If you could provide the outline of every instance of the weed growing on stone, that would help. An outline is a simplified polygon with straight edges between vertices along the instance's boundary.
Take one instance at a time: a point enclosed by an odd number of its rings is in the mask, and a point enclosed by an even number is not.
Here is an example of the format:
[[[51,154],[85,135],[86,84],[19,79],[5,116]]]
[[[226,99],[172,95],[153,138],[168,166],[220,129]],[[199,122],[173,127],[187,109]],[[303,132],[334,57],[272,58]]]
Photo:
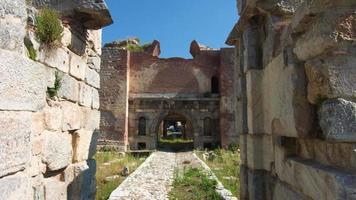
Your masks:
[[[210,168],[227,190],[228,188],[234,196],[239,197],[240,191],[240,155],[239,150],[237,145],[230,145],[228,150],[218,148],[213,151],[217,155],[213,159],[207,160],[203,160],[203,152],[195,152]]]
[[[175,179],[173,183],[173,188],[169,195],[169,199],[174,200],[186,200],[184,199],[197,200],[205,199],[214,200],[219,200],[224,199],[215,191],[217,183],[215,180],[209,178],[209,177],[205,172],[200,169],[196,168],[190,168],[184,171],[182,176],[179,176],[177,172]]]
[[[25,46],[28,52],[28,55],[30,59],[35,61],[37,57],[37,55],[36,51],[33,46],[32,42],[27,38],[25,38],[24,41]]]
[[[61,40],[63,31],[63,27],[61,26],[61,22],[60,22],[58,13],[54,10],[46,8],[45,8],[40,11],[38,16],[36,18],[36,29],[35,34],[36,32],[36,38],[43,44],[50,45],[48,46],[53,46],[55,45]]]
[[[97,166],[96,179],[97,185],[96,200],[107,200],[112,192],[125,180],[126,176],[123,176],[121,173],[125,167],[129,167],[131,174],[145,159],[145,157],[140,157],[134,156],[130,154],[122,155],[117,152],[113,151],[107,151],[103,152],[99,152],[95,155],[95,159],[97,162]]]
[[[49,97],[53,98],[53,97],[57,96],[59,90],[61,86],[61,78],[59,74],[60,73],[56,71],[55,74],[55,79],[54,86],[53,88],[47,87],[47,93]]]

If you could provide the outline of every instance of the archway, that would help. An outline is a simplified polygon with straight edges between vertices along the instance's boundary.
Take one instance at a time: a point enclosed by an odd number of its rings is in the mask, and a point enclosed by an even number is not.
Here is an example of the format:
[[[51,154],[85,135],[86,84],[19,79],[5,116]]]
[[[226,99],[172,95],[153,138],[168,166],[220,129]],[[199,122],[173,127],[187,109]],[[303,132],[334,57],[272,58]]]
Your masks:
[[[157,129],[157,140],[158,148],[165,150],[181,151],[190,150],[194,147],[194,130],[193,125],[190,119],[183,115],[178,113],[168,113],[158,121]]]

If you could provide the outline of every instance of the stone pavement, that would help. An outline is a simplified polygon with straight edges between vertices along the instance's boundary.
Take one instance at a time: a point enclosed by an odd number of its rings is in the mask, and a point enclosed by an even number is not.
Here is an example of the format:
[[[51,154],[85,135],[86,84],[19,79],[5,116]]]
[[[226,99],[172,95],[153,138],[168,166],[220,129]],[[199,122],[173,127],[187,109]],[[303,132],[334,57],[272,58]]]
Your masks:
[[[167,152],[162,152],[158,151],[153,153],[145,162],[122,183],[110,196],[109,200],[163,200],[168,199],[168,193],[170,190],[171,184],[173,180],[175,171],[177,168],[181,172],[185,167],[194,166],[200,166],[199,160],[194,156],[193,152],[181,152],[177,153]]]

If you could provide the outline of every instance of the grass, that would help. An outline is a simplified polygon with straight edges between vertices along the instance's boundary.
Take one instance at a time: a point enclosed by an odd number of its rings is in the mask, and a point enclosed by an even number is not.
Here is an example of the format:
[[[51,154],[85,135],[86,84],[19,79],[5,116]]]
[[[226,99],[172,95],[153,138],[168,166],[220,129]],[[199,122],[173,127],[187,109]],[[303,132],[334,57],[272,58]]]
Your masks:
[[[50,88],[52,87],[47,87],[47,93],[49,97],[53,98],[53,97],[57,96],[57,94],[59,90],[61,87],[61,78],[58,71],[56,71],[55,74],[55,78],[54,87]]]
[[[140,157],[129,155],[131,154],[122,155],[114,151],[108,151],[104,152],[99,152],[95,155],[95,159],[97,162],[97,166],[96,179],[97,185],[96,200],[107,200],[112,192],[114,190],[124,181],[126,177],[121,175],[121,172],[125,166],[129,167],[130,173],[137,169],[140,164],[144,161],[145,157]],[[105,178],[111,176],[115,176],[113,175],[118,175],[117,179],[111,180],[105,180]]]
[[[239,189],[240,187],[240,155],[237,148],[229,148],[229,150],[219,149],[215,149],[214,152],[217,156],[212,160],[205,160],[205,162],[210,168],[214,173],[222,184],[223,184],[225,188],[231,191],[234,196],[239,197],[240,193]],[[203,153],[205,152],[197,152],[196,154],[202,159],[203,159]]]
[[[25,38],[24,41],[25,46],[28,52],[28,55],[30,59],[36,61],[37,55],[36,51],[33,46],[32,42],[29,40],[31,39]]]
[[[62,37],[63,29],[60,22],[58,13],[55,10],[51,9],[45,8],[41,10],[40,10],[39,14],[36,18],[36,30],[35,32],[37,40],[41,42],[42,44],[46,44],[51,46],[55,46],[57,42],[58,43],[59,43]]]
[[[171,144],[176,143],[192,143],[193,141],[193,139],[181,139],[183,138],[168,139],[160,138],[159,141],[161,143],[167,143]]]
[[[202,199],[211,200],[219,200],[223,199],[215,190],[217,183],[215,180],[209,179],[208,175],[200,169],[196,168],[190,168],[184,172],[181,176],[176,175],[175,179],[173,183],[173,188],[169,194],[169,200],[185,200],[187,199],[192,200],[204,200]]]

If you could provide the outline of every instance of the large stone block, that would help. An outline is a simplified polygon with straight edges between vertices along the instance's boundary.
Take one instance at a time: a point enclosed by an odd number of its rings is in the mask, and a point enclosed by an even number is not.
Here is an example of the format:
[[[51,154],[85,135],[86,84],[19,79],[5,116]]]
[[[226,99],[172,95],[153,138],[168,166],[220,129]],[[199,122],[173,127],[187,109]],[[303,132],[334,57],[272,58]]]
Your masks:
[[[96,186],[95,176],[96,168],[96,164],[95,160],[88,160],[87,162],[83,162],[70,166],[68,170],[66,170],[66,178],[68,181],[73,180],[68,186],[68,200],[94,200],[95,198]]]
[[[61,78],[61,86],[58,92],[58,96],[62,98],[66,99],[73,102],[77,102],[79,98],[79,83],[77,80],[70,76],[66,74],[64,74]]]
[[[246,78],[247,86],[246,90],[247,96],[247,106],[248,130],[249,134],[263,134],[264,132],[264,128],[263,124],[264,122],[263,118],[264,114],[263,110],[263,93],[261,90],[262,75],[263,75],[262,71],[258,70],[254,70],[250,69],[246,74]]]
[[[305,195],[313,199],[335,200],[336,199],[355,199],[356,189],[356,176],[353,172],[341,171],[331,167],[327,166],[311,161],[304,160],[297,158],[290,158],[286,160],[284,166],[277,172],[280,179],[284,182],[289,184],[298,190]]]
[[[92,86],[96,88],[100,88],[100,79],[99,72],[98,74],[95,70],[88,68],[87,67],[85,79],[86,83],[87,83]]]
[[[19,171],[24,169],[27,164],[30,160],[31,156],[31,141],[30,137],[31,133],[31,112],[9,112],[1,111],[0,114],[0,172],[0,177],[12,173]]]
[[[92,91],[92,87],[89,86],[83,82],[80,82],[80,87],[79,100],[79,104],[83,106],[88,107],[90,108],[92,104],[92,95],[93,97]]]
[[[99,109],[100,105],[100,99],[98,90],[94,88],[92,88],[92,108],[95,109]]]
[[[280,54],[264,69],[263,73],[261,86],[263,94],[263,119],[264,133],[272,133],[285,136],[294,137],[306,137],[308,136],[313,125],[313,109],[307,100],[306,83],[305,73],[302,67],[296,63],[292,62],[291,58],[286,58],[291,61],[286,62],[282,54]],[[286,67],[286,63],[290,63]]]
[[[265,200],[266,198],[265,179],[265,171],[261,170],[248,170],[248,185],[249,199],[254,200]]]
[[[92,57],[88,57],[88,65],[90,68],[95,70],[98,71],[100,70],[101,62],[101,58],[98,56],[94,56]]]
[[[94,155],[96,151],[97,140],[98,136],[98,132],[93,131],[79,130],[73,134],[73,142],[74,146],[73,159],[74,161],[79,162],[87,160],[92,158]]]
[[[284,200],[288,199],[295,200],[305,200],[310,199],[299,192],[298,192],[289,187],[288,184],[283,183],[279,181],[276,183],[273,193],[273,200]]]
[[[100,29],[98,30],[88,30],[88,38],[89,44],[93,45],[90,48],[94,50],[99,56],[101,55],[102,41],[102,30]],[[100,57],[96,57],[99,58],[99,65],[93,65],[97,68],[94,68],[100,70]]]
[[[92,110],[88,108],[84,108],[82,109],[83,115],[82,113],[83,117],[82,126],[85,130],[92,130],[99,129],[100,121],[100,111],[96,110]]]
[[[24,200],[28,200],[32,199],[31,196],[31,192],[32,194],[30,183],[30,179],[23,174],[17,174],[9,176],[0,179],[0,199],[7,200],[18,200],[22,199]]]
[[[62,126],[62,111],[60,106],[58,104],[57,106],[53,106],[49,107],[49,106],[44,109],[44,119],[47,131],[48,130],[52,130],[57,131],[55,130],[60,130]]]
[[[37,111],[44,107],[46,98],[46,91],[48,82],[47,80],[47,76],[49,72],[44,66],[29,59],[21,56],[13,52],[5,50],[0,50],[0,97],[0,110],[22,110]]]
[[[63,182],[53,179],[46,179],[44,184],[45,198],[45,199],[56,200],[67,200],[67,185]]]
[[[43,48],[40,52],[38,57],[39,61],[51,67],[56,68],[61,71],[68,73],[69,69],[69,52],[66,50],[62,48],[53,48],[55,49],[49,48]]]
[[[42,158],[43,162],[47,164],[47,168],[49,171],[53,171],[58,170],[64,168],[70,164],[72,160],[72,153],[71,136],[68,134],[60,132],[51,132],[47,131],[43,133],[44,138],[44,142],[43,153]]]
[[[86,63],[86,59],[73,53],[70,53],[70,69],[69,74],[73,76],[80,80],[84,80],[85,76],[86,68],[87,64]]]
[[[322,133],[326,140],[341,142],[356,142],[356,103],[338,98],[340,99],[334,99],[328,100],[324,102],[319,110],[319,115],[320,125],[322,129]]]
[[[308,99],[310,103],[316,104],[320,104],[322,99],[329,98],[356,98],[356,56],[333,56],[335,57],[324,58],[320,58],[307,61],[305,64],[306,73],[308,78]]]
[[[62,130],[64,131],[68,131],[77,130],[81,128],[81,124],[82,114],[81,114],[79,106],[76,104],[68,102],[61,102],[62,110],[63,115],[62,113],[63,118],[62,123]]]
[[[250,169],[257,170],[264,170],[269,171],[271,170],[271,166],[274,161],[274,155],[273,153],[274,151],[272,143],[272,136],[266,135],[252,135],[248,134],[247,137],[247,165]]]

